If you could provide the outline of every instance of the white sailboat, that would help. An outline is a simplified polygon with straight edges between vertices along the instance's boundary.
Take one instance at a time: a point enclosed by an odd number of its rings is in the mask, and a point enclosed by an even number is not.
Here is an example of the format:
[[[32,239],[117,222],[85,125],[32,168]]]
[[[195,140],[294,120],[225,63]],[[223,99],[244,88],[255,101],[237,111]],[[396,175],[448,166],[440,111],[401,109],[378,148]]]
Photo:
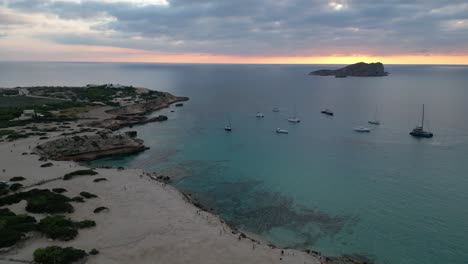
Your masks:
[[[256,117],[259,118],[264,118],[264,114],[261,112],[257,112]]]
[[[297,116],[296,106],[294,106],[294,114],[290,117],[288,118],[288,122],[295,123],[300,123],[300,119]]]
[[[376,125],[380,125],[380,122],[378,118],[378,110],[376,106],[376,110],[374,116],[374,118],[373,119],[368,121],[369,124]]]
[[[229,118],[228,123],[224,128],[225,131],[231,132],[232,130],[231,122]]]

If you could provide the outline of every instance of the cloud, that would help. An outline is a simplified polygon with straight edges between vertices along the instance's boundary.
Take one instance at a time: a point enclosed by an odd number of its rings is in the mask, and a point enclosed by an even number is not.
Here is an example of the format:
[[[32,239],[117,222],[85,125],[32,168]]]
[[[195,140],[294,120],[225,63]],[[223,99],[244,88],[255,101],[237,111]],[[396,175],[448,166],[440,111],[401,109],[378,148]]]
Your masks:
[[[75,31],[71,28],[67,30],[30,32],[31,37],[68,45],[97,45],[146,50],[159,52],[223,54],[241,56],[306,56],[363,54],[376,55],[430,53],[455,54],[468,53],[468,5],[466,1],[422,0],[409,1],[397,0],[378,1],[364,0],[337,0],[333,1],[313,0],[197,0],[107,0],[103,1],[91,0],[3,0],[3,9],[25,16],[42,15],[45,19],[44,23],[61,23],[73,28],[74,23],[80,30]],[[26,21],[15,21],[14,17],[1,17],[2,5],[0,3],[0,28],[13,35],[5,25],[18,25]],[[24,34],[28,31],[25,25]]]

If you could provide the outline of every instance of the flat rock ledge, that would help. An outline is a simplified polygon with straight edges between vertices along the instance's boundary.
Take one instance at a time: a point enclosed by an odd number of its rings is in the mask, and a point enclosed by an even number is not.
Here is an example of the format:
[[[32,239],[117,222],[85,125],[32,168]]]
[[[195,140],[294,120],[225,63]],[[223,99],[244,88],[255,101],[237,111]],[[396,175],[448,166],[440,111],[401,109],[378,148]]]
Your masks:
[[[35,148],[35,152],[42,156],[55,160],[91,161],[96,159],[110,156],[134,154],[148,149],[144,144],[142,140],[133,138],[129,134],[111,133],[104,133],[100,133],[95,135],[86,135],[60,138],[40,145]]]

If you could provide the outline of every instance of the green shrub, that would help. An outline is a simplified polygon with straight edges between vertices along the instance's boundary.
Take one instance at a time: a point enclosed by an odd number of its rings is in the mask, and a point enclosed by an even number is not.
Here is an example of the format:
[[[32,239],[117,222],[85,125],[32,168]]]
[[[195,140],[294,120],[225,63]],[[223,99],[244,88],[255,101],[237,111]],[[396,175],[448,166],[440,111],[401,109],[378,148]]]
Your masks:
[[[106,181],[108,180],[105,178],[96,178],[98,179],[94,179],[93,182],[97,182]]]
[[[69,203],[70,199],[65,196],[60,194],[54,193],[47,189],[43,190],[37,189],[32,190],[13,194],[0,198],[0,206],[9,205],[17,203],[23,200],[27,201],[26,211],[34,213],[70,213],[74,211],[73,206]]]
[[[9,192],[9,188],[8,184],[1,182],[0,183],[0,196],[5,195]]]
[[[36,226],[36,222],[35,218],[30,216],[24,215],[17,215],[5,208],[6,209],[0,209],[0,248],[13,246],[20,240],[24,237],[25,233],[35,230]]]
[[[10,247],[14,245],[19,241],[22,239],[23,235],[22,233],[11,229],[0,229],[0,248],[9,247]]]
[[[21,176],[16,176],[14,177],[13,177],[8,181],[13,182],[22,181],[26,179],[27,178],[25,178]]]
[[[75,226],[79,228],[79,229],[88,228],[96,226],[96,225],[95,221],[91,220],[82,220],[84,221],[75,222]]]
[[[79,170],[69,173],[65,174],[63,178],[65,180],[69,180],[75,177],[76,176],[90,176],[98,174],[96,171],[92,170]]]
[[[12,134],[16,134],[17,133],[13,130],[0,130],[0,137],[4,136],[8,136]]]
[[[80,195],[85,198],[89,199],[93,198],[97,198],[98,196],[94,194],[92,194],[88,192],[82,191],[84,192],[80,192]]]
[[[9,190],[14,191],[16,191],[23,187],[24,186],[20,183],[15,183],[11,185],[10,184]]]
[[[95,255],[99,254],[99,251],[98,250],[94,248],[95,249],[93,249],[88,253],[91,255]]]
[[[69,219],[68,219],[61,215],[54,215],[52,216],[48,216],[44,218],[39,222],[38,226],[38,230],[45,234],[49,238],[62,240],[67,241],[74,239],[78,234],[78,232],[73,222]]]
[[[49,167],[53,166],[53,163],[49,163],[51,162],[43,164],[39,167],[45,168],[43,167]]]
[[[87,256],[86,251],[69,247],[64,248],[56,246],[51,246],[51,247],[35,249],[34,254],[34,261],[40,264],[70,264],[77,261],[82,259]]]
[[[77,196],[70,199],[71,202],[76,202],[83,203],[85,202],[83,198],[84,197]]]
[[[99,213],[103,211],[108,211],[109,209],[109,208],[101,206],[101,207],[96,208],[93,212],[95,213]]]
[[[61,194],[62,193],[67,192],[67,190],[63,188],[53,188],[52,190],[53,192]]]

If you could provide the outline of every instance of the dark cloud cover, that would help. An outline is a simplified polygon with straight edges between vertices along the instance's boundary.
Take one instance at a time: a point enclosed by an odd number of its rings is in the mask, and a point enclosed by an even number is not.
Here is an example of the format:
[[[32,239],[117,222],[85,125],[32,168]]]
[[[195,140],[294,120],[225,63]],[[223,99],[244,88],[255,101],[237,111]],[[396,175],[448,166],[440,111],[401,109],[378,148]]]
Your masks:
[[[85,0],[80,2],[41,0],[3,0],[3,5],[10,9],[24,13],[45,13],[54,14],[63,19],[96,20],[105,17],[110,19],[94,27],[97,32],[113,32],[113,34],[92,34],[86,35],[64,34],[43,35],[38,37],[51,39],[59,43],[69,44],[104,45],[168,52],[188,52],[239,55],[274,55],[281,56],[338,54],[349,55],[357,52],[373,55],[400,54],[426,54],[433,53],[456,54],[466,54],[468,45],[468,2],[455,0],[437,0],[411,1],[389,0],[385,1],[355,0],[342,1],[306,0],[175,0],[169,1],[169,6],[157,5],[139,5],[122,2],[108,2]],[[0,23],[8,23],[8,20],[0,18]]]

